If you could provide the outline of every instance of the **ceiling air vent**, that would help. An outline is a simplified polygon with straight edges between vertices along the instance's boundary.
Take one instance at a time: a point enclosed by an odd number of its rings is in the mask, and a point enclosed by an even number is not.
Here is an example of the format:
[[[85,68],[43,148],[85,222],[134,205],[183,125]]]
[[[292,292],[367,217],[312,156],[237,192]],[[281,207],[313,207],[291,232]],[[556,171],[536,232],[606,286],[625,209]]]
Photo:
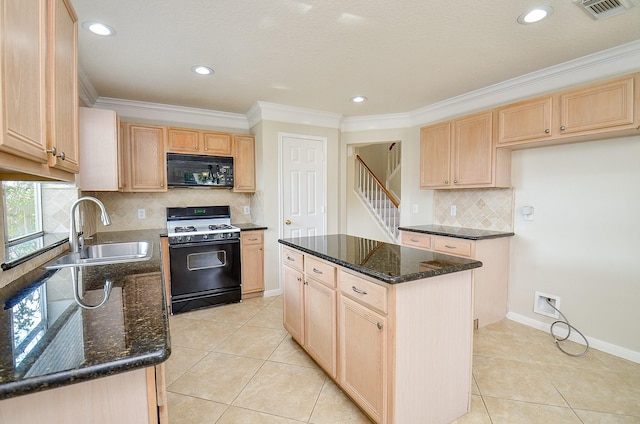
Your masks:
[[[635,0],[578,0],[577,3],[586,11],[597,20],[608,18],[625,12],[630,8],[634,6]]]

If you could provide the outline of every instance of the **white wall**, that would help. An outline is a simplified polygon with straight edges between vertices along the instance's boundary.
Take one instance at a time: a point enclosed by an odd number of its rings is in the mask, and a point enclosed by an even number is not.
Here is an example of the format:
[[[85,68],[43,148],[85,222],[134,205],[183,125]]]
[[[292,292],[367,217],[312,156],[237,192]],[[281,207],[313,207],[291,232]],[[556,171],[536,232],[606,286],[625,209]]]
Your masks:
[[[572,324],[587,336],[604,343],[635,351],[636,358],[640,358],[640,334],[637,326],[640,321],[640,264],[638,242],[640,238],[640,221],[637,216],[640,209],[640,136],[518,151],[512,154],[512,184],[515,190],[515,235],[511,242],[511,257],[508,310],[519,318],[551,323],[552,319],[532,312],[535,289],[561,297],[560,307]],[[534,221],[524,221],[520,211],[523,205],[535,207]]]

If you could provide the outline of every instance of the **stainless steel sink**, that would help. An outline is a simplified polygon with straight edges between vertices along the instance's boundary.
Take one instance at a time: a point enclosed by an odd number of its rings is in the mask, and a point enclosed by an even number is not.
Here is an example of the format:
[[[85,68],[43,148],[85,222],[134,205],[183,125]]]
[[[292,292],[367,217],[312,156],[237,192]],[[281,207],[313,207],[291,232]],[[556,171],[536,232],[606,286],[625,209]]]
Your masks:
[[[113,243],[101,244],[88,246],[84,248],[79,252],[66,254],[44,268],[48,269],[54,269],[66,267],[81,266],[93,266],[149,260],[153,254],[153,243],[150,241],[134,241],[136,242]]]

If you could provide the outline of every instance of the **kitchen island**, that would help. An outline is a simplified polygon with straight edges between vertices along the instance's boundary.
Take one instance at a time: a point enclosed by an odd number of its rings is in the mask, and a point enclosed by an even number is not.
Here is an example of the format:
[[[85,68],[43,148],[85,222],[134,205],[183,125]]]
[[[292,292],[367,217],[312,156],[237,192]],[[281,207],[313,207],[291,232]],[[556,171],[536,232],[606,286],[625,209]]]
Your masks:
[[[483,265],[479,261],[353,236],[338,234],[323,236],[281,239],[284,289],[284,327],[321,367],[354,401],[375,422],[381,424],[448,423],[467,413],[470,405],[473,322],[473,291],[472,270]]]
[[[66,422],[125,423],[158,422],[158,417],[164,415],[165,397],[163,362],[170,356],[168,317],[161,274],[160,235],[166,229],[97,233],[91,243],[99,243],[150,240],[153,244],[153,257],[145,261],[77,268],[76,276],[72,267],[50,270],[40,268],[30,272],[0,290],[0,300],[4,306],[0,313],[0,400],[0,422]],[[93,309],[82,308],[74,299],[73,290],[74,278],[80,285],[81,301],[89,306],[98,305],[103,298],[105,282],[110,279],[113,287],[105,304]]]

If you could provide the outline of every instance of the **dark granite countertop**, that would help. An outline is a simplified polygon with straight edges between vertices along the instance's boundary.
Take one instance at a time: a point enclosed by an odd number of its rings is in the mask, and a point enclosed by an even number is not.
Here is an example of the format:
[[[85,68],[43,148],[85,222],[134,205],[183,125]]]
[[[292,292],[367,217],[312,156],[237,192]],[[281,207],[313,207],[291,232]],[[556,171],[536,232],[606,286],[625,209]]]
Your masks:
[[[322,236],[291,238],[277,240],[282,244],[291,247],[352,270],[390,284],[402,283],[475,268],[482,267],[482,262],[428,251],[375,240],[342,234]]]
[[[460,227],[456,227],[436,225],[422,225],[420,226],[408,226],[398,227],[399,230],[413,232],[445,236],[473,240],[479,240],[497,238],[514,236],[514,232],[503,232],[488,230],[475,229]]]
[[[238,227],[242,231],[251,231],[262,230],[266,230],[268,227],[262,225],[258,225],[250,223],[242,223],[240,224],[232,223],[232,225]]]
[[[89,305],[98,304],[103,297],[105,281],[109,279],[113,285],[108,301],[97,309],[83,309],[75,302],[73,292],[73,268],[63,268],[56,270],[36,269],[0,289],[0,301],[4,307],[0,311],[0,399],[8,398],[111,375],[164,362],[170,355],[169,331],[164,289],[161,273],[160,242],[159,236],[165,229],[98,233],[90,243],[148,240],[153,242],[154,256],[147,261],[79,268],[77,280],[82,284],[82,300]]]

